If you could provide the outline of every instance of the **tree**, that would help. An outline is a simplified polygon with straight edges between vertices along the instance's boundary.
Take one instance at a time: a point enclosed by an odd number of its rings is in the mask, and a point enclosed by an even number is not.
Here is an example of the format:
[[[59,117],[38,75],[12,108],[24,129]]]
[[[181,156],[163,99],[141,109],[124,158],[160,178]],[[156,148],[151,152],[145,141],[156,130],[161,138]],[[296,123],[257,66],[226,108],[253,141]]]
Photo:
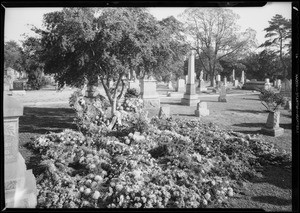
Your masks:
[[[267,39],[264,43],[259,46],[261,47],[274,48],[274,52],[279,55],[280,60],[281,64],[281,68],[283,69],[282,73],[284,78],[287,77],[288,73],[288,67],[286,63],[285,62],[284,57],[290,57],[291,53],[291,20],[285,18],[281,15],[277,14],[269,21],[269,27],[265,28],[264,30],[266,31],[265,38],[268,38]]]
[[[32,89],[39,90],[43,85],[43,70],[44,64],[41,60],[40,57],[40,53],[42,48],[41,45],[40,40],[34,37],[29,37],[24,40],[22,44],[23,48],[22,55],[22,65],[28,76],[28,80],[27,84],[29,84],[31,88]]]
[[[210,76],[211,84],[213,86],[213,79],[217,72],[217,68],[220,67],[220,59],[234,55],[239,55],[248,51],[255,45],[255,31],[249,28],[244,32],[240,33],[235,21],[238,19],[238,15],[232,12],[232,10],[220,8],[190,8],[185,10],[182,15],[187,31],[191,38],[191,45],[196,51],[204,69]]]
[[[106,8],[99,10],[91,8],[65,8],[61,11],[45,14],[44,17],[45,30],[35,28],[34,30],[41,36],[41,46],[42,44],[41,58],[45,65],[44,67],[45,73],[54,73],[60,87],[66,84],[79,87],[88,82],[89,85],[93,85],[100,81],[104,88],[107,97],[112,107],[112,115],[115,113],[117,101],[122,97],[124,89],[126,77],[135,70],[138,70],[138,75],[143,76],[157,72],[156,68],[162,66],[171,55],[169,44],[164,36],[163,28],[158,23],[158,21],[143,8]],[[108,87],[111,79],[116,82],[113,88]]]
[[[22,50],[21,46],[18,45],[17,42],[13,41],[7,41],[9,42],[5,42],[4,49],[4,64],[5,68],[11,67],[12,68],[19,71],[22,70]]]
[[[164,81],[170,81],[172,76],[175,79],[177,79],[185,73],[183,73],[184,61],[185,57],[188,52],[190,48],[188,44],[185,40],[186,40],[186,37],[184,33],[184,28],[183,23],[179,21],[175,18],[171,16],[160,21],[159,24],[163,27],[163,31],[167,33],[165,35],[166,39],[166,43],[167,41],[170,45],[170,48],[172,52],[172,54],[168,61],[165,61],[164,65],[158,74],[162,76]]]

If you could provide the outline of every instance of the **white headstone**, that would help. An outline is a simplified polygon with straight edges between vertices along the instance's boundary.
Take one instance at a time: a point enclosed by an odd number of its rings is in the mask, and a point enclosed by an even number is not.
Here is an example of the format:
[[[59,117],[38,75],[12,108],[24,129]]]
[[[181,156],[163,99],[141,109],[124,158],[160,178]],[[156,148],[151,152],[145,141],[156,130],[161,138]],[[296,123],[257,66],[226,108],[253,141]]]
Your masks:
[[[245,82],[245,75],[244,71],[242,71],[241,78],[241,83],[244,84]]]
[[[235,79],[235,70],[233,69],[232,74],[233,82]]]
[[[177,82],[177,92],[185,92],[185,80],[183,79],[178,79]]]
[[[218,82],[221,81],[221,76],[218,74],[216,77],[216,81]]]

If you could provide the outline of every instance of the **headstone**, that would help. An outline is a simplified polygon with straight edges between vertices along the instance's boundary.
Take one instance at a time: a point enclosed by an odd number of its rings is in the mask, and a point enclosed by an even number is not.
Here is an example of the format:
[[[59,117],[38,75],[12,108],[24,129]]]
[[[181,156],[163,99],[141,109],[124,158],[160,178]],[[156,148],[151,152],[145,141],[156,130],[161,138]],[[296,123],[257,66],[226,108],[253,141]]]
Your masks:
[[[209,110],[207,108],[207,103],[205,102],[200,102],[198,103],[197,104],[197,109],[195,111],[195,116],[199,117],[204,116],[210,115],[209,114]]]
[[[250,80],[248,79],[246,79],[246,82],[250,82]]]
[[[25,160],[22,156],[19,151],[19,117],[23,115],[23,108],[20,103],[11,97],[4,95],[4,108],[3,112],[4,122],[4,161],[5,199],[6,208],[35,208],[37,204],[37,194],[36,181],[34,176],[31,170],[26,170]]]
[[[177,92],[185,92],[185,80],[183,79],[178,79],[177,82]]]
[[[238,87],[239,83],[239,81],[238,80],[234,80],[233,86],[236,87]]]
[[[129,89],[136,89],[139,93],[140,91],[140,83],[138,79],[133,79],[135,80],[130,80],[129,83]]]
[[[277,137],[278,136],[282,135],[284,133],[284,129],[280,127],[279,126],[280,115],[280,111],[276,111],[274,112],[269,112],[266,125],[261,130],[262,133],[268,135]]]
[[[277,87],[280,91],[281,87],[281,79],[277,79],[276,82],[276,89]]]
[[[26,94],[25,87],[25,82],[23,81],[22,81],[17,80],[13,81],[13,89],[11,93],[13,95],[24,95]]]
[[[233,68],[232,75],[232,79],[234,82],[235,78],[235,70]]]
[[[159,108],[160,106],[160,102],[159,95],[156,90],[156,80],[152,79],[154,78],[149,78],[147,79],[142,79],[141,82],[141,96],[143,100],[144,104],[144,108]]]
[[[218,99],[219,102],[227,102],[226,97],[226,89],[225,85],[222,85],[220,89],[220,91]]]
[[[196,94],[195,87],[195,74],[194,76],[195,70],[195,52],[196,51],[192,50],[189,57],[188,72],[188,78],[186,86],[186,91],[183,98],[181,99],[181,103],[184,105],[192,106],[196,106],[199,100],[198,99],[198,95]]]
[[[266,90],[270,90],[271,88],[271,86],[269,78],[266,78],[265,81],[264,89]]]
[[[166,117],[166,118],[170,117],[170,107],[168,106],[161,106],[159,112],[158,117],[161,118]]]
[[[246,72],[242,71],[241,78],[241,83],[244,84],[245,82],[245,73]]]
[[[286,101],[286,105],[285,103],[284,109],[288,110],[292,110],[292,104],[290,100]]]
[[[284,95],[282,96],[284,97],[291,98],[291,90],[292,92],[291,88],[291,84],[289,80],[288,79],[284,79],[281,84],[280,94]]]
[[[227,85],[227,77],[224,77],[223,79],[223,83],[226,87]]]
[[[173,90],[174,89],[171,81],[169,81],[168,85],[168,89]]]
[[[205,85],[205,82],[202,78],[200,82],[199,81],[200,87],[200,91],[207,91],[207,89]]]

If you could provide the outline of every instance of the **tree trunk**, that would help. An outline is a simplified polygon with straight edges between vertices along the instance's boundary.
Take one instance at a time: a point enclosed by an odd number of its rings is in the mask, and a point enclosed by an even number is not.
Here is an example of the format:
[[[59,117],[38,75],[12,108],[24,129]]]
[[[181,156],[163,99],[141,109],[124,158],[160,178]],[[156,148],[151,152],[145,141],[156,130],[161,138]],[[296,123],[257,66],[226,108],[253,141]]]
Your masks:
[[[111,113],[113,117],[116,111],[117,101],[117,96],[115,96],[112,101],[111,104]]]
[[[214,73],[212,71],[210,74],[210,81],[211,85],[209,86],[214,86]]]

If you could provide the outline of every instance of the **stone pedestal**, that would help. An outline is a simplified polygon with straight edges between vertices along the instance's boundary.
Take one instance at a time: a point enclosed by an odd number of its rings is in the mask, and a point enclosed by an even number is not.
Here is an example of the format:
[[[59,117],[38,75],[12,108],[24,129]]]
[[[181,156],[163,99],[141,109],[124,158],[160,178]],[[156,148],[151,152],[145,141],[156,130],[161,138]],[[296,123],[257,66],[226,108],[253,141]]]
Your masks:
[[[195,111],[195,115],[196,117],[207,116],[209,115],[209,110],[207,108],[207,103],[205,102],[201,102],[197,103],[197,109]]]
[[[199,101],[198,99],[198,95],[196,94],[195,81],[195,53],[196,52],[192,51],[189,58],[188,71],[188,80],[186,86],[186,91],[183,98],[181,99],[181,103],[184,105],[192,106],[196,106]]]
[[[266,125],[261,130],[262,133],[268,135],[276,137],[282,135],[284,133],[284,129],[280,127],[279,128],[280,112],[278,111],[274,112],[269,112]]]
[[[159,95],[156,90],[156,80],[148,79],[142,79],[141,82],[141,96],[144,102],[144,108],[159,108],[160,106],[160,102]]]
[[[185,92],[185,80],[183,79],[178,79],[177,84],[177,92]]]
[[[5,200],[6,208],[35,208],[37,203],[37,195],[36,182],[31,170],[26,170],[25,160],[19,152],[18,148],[19,142],[19,118],[23,113],[23,108],[20,103],[11,97],[4,95],[4,138],[4,160]]]

